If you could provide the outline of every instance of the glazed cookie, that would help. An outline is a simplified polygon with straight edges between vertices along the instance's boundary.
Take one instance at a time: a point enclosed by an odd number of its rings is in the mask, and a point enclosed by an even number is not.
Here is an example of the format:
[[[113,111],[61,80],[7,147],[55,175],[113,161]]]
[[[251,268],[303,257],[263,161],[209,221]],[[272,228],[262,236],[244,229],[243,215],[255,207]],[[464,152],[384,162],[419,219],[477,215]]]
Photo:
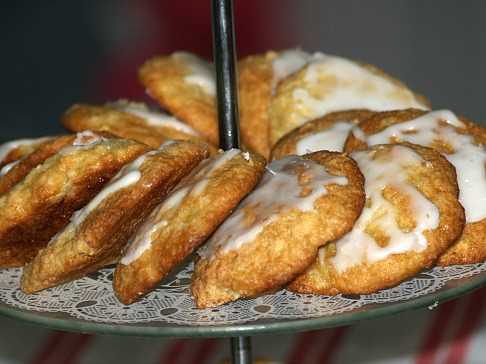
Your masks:
[[[200,258],[196,263],[192,280],[191,291],[199,308],[212,307],[242,298],[251,297],[282,286],[296,277],[314,261],[319,247],[330,241],[334,240],[349,231],[362,210],[364,200],[363,177],[355,162],[345,155],[333,152],[316,152],[302,157],[296,156],[289,156],[271,163],[257,188],[245,198],[232,215],[220,226],[200,252]]]
[[[204,161],[185,179],[177,187],[152,213],[129,241],[127,248],[115,271],[113,284],[116,295],[124,304],[130,304],[155,288],[160,281],[198,246],[206,240],[221,223],[234,209],[243,197],[249,193],[259,181],[265,169],[265,161],[261,156],[242,152],[237,149],[231,149],[213,158]]]
[[[459,200],[465,209],[466,217],[466,225],[463,233],[459,239],[439,260],[439,265],[463,264],[481,262],[486,260],[486,181],[485,177],[486,161],[486,128],[460,117],[447,110],[441,110],[428,112],[411,109],[401,111],[377,113],[369,119],[362,122],[358,128],[353,129],[345,148],[347,150],[362,148],[368,145],[384,143],[393,143],[405,141],[431,147],[442,153],[455,167],[457,174],[459,189]]]
[[[166,142],[156,150],[149,151],[123,167],[97,195],[84,207],[73,214],[68,225],[51,239],[46,247],[42,249],[24,269],[20,288],[26,293],[33,293],[83,276],[107,265],[118,261],[122,249],[130,236],[157,204],[161,202],[173,187],[199,163],[207,154],[207,149],[204,144],[200,144],[190,141]]]
[[[238,63],[239,92],[240,110],[240,127],[242,140],[248,149],[260,154],[267,158],[269,157],[270,147],[270,124],[268,116],[268,108],[277,85],[280,80],[295,72],[306,64],[310,58],[311,55],[298,49],[293,49],[280,52],[270,51],[264,54],[252,55],[242,59]]]
[[[464,224],[464,211],[458,200],[458,189],[454,167],[439,153],[433,149],[411,144],[389,144],[374,146],[368,149],[352,152],[348,155],[357,162],[365,178],[366,203],[361,215],[350,232],[339,239],[321,248],[315,263],[308,270],[289,285],[290,290],[303,293],[334,294],[338,293],[353,294],[367,294],[396,285],[426,268],[433,266],[438,258],[461,234]]]
[[[301,155],[312,152],[322,150],[335,151],[342,152],[350,130],[354,126],[358,123],[374,114],[375,113],[367,110],[350,110],[348,111],[330,113],[320,118],[309,121],[282,137],[272,148],[270,160],[278,159],[284,156],[294,154]]]
[[[0,268],[20,266],[28,262],[40,248],[46,245],[52,236],[67,225],[73,212],[83,207],[118,171],[121,167],[149,149],[146,145],[135,141],[116,138],[108,138],[92,132],[83,132],[78,135],[72,144],[61,149],[57,153],[29,172],[25,178],[0,197],[0,259]]]
[[[4,166],[0,172],[0,195],[5,193],[24,178],[32,169],[41,164],[47,159],[61,150],[61,149],[79,142],[79,138],[83,138],[83,132],[78,134],[73,134],[50,139],[39,144],[37,146],[31,153],[26,155],[20,159]],[[112,138],[115,136],[106,132],[99,134],[106,138]]]
[[[7,142],[0,145],[0,168],[17,161],[31,153],[40,145],[46,141],[50,139],[50,137],[42,137],[38,138],[34,138],[20,139]]]
[[[62,117],[62,125],[67,129],[73,132],[77,132],[85,130],[93,130],[97,131],[106,130],[124,138],[140,141],[154,148],[158,148],[164,142],[177,139],[186,140],[205,141],[203,137],[194,129],[176,118],[165,113],[152,110],[140,103],[132,103],[124,101],[117,101],[119,102],[109,103],[104,106],[99,106],[80,104],[75,104],[66,111]],[[211,147],[213,153],[216,153],[216,147]]]
[[[181,120],[185,121],[214,145],[219,146],[216,101],[216,91],[214,73],[211,65],[206,61],[192,54],[184,52],[176,52],[168,56],[155,57],[146,61],[140,68],[138,72],[139,81],[146,89],[148,94],[160,103],[162,107]]]
[[[344,58],[317,53],[313,56],[313,60],[299,71],[281,81],[272,100],[269,110],[271,129],[271,143],[275,143],[279,138],[305,122],[319,117],[331,112],[353,109],[368,109],[374,111],[401,109],[412,107],[427,109],[429,105],[424,98],[413,93],[402,83],[373,66],[350,61]]]

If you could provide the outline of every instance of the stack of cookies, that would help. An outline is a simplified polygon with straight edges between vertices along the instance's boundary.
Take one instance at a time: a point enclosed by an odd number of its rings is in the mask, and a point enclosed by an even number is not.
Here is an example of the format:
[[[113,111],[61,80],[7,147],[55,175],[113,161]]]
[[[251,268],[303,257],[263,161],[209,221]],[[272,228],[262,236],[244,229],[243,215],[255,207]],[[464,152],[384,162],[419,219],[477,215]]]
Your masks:
[[[0,145],[0,268],[23,267],[21,290],[31,294],[76,279],[106,266],[114,265],[113,290],[120,301],[127,305],[146,296],[168,275],[196,251],[191,290],[197,308],[212,307],[243,298],[253,297],[280,288],[307,294],[367,294],[391,287],[434,265],[468,264],[486,261],[486,128],[446,110],[432,110],[427,100],[376,67],[340,57],[294,49],[248,56],[238,63],[242,149],[218,150],[218,130],[214,71],[210,63],[190,53],[180,52],[147,60],[138,71],[139,81],[158,107],[123,100],[100,105],[75,104],[62,115],[61,123],[72,135],[18,140]]]

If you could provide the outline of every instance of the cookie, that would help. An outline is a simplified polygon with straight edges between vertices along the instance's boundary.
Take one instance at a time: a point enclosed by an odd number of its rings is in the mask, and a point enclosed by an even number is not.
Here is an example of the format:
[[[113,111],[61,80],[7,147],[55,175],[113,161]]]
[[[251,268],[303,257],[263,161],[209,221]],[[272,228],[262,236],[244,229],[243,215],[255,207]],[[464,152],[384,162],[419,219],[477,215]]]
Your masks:
[[[241,137],[243,142],[249,150],[260,154],[266,158],[269,158],[270,148],[270,123],[268,115],[268,108],[278,83],[282,79],[295,72],[307,63],[311,57],[309,53],[296,49],[291,49],[278,52],[270,51],[263,54],[251,55],[238,61],[238,87],[240,106],[240,125]]]
[[[26,293],[33,293],[83,276],[109,264],[118,262],[122,249],[134,231],[150,213],[154,207],[164,199],[174,186],[198,164],[208,154],[205,145],[187,141],[165,143],[159,148],[143,154],[122,168],[87,205],[73,214],[68,225],[51,239],[46,247],[40,250],[34,258],[24,269],[21,281],[21,289]]]
[[[367,109],[374,111],[401,109],[412,107],[428,109],[428,102],[422,97],[414,93],[401,82],[395,79],[373,66],[352,61],[344,58],[317,53],[307,65],[295,73],[282,80],[278,86],[269,109],[271,128],[271,143],[275,143],[279,138],[305,122],[322,116],[331,112],[353,109]]]
[[[40,145],[44,142],[50,139],[50,137],[41,137],[37,138],[28,138],[9,141],[4,143],[0,145],[0,169],[7,165],[19,160],[27,155],[31,153]]]
[[[265,169],[265,160],[260,156],[242,152],[237,149],[232,149],[211,159],[203,161],[152,213],[132,237],[127,245],[127,248],[115,271],[113,285],[117,297],[125,304],[130,304],[155,288],[160,281],[175,267],[180,263],[197,247],[206,240],[221,223],[235,208],[242,198],[250,192],[260,179]]]
[[[73,143],[63,148],[28,173],[22,180],[0,197],[0,213],[2,217],[0,224],[0,268],[21,266],[28,262],[38,250],[46,245],[53,235],[67,225],[73,212],[83,207],[118,171],[123,166],[151,148],[144,144],[130,140],[106,137],[92,132],[83,132],[78,135]]]
[[[192,277],[191,292],[198,307],[212,307],[241,298],[251,297],[282,286],[296,277],[314,261],[319,247],[337,238],[350,230],[361,211],[364,203],[363,177],[355,162],[344,154],[330,152],[316,152],[302,157],[290,156],[271,163],[257,188],[245,198],[235,211],[218,229],[202,249]]]
[[[83,104],[76,104],[69,108],[62,116],[62,124],[68,131],[77,132],[85,130],[93,130],[97,131],[106,130],[123,138],[132,139],[145,143],[154,148],[158,148],[163,143],[169,140],[187,140],[202,141],[208,143],[196,130],[174,117],[160,111],[151,110],[142,103],[132,103],[124,101],[117,101],[119,102],[109,103],[104,106],[99,106]],[[211,146],[212,153],[216,153],[216,148]]]
[[[388,144],[373,146],[367,149],[352,152],[348,155],[357,162],[365,178],[366,203],[362,213],[349,233],[327,245],[320,248],[318,257],[314,264],[288,286],[290,290],[302,293],[327,294],[368,294],[394,286],[424,269],[432,267],[440,256],[461,234],[465,220],[464,211],[458,200],[459,193],[454,167],[438,152],[433,149],[411,144]]]
[[[186,122],[214,145],[219,146],[219,141],[216,102],[216,92],[214,72],[211,64],[195,55],[187,52],[176,52],[170,55],[154,57],[146,61],[138,70],[138,78],[141,84],[145,87],[148,94],[152,97],[166,110],[181,120]]]
[[[439,265],[465,264],[486,261],[486,181],[485,177],[486,169],[486,128],[476,124],[447,110],[426,111],[412,109],[408,110],[378,113],[369,119],[362,122],[358,128],[353,129],[345,148],[347,150],[362,148],[368,145],[406,141],[434,148],[443,154],[455,167],[457,174],[459,189],[459,200],[465,209],[466,217],[466,225],[463,233],[458,240],[439,260]]]
[[[324,116],[307,122],[282,137],[272,148],[271,153],[270,160],[275,160],[287,155],[295,154],[300,155],[321,150],[335,151],[342,152],[350,130],[354,126],[358,123],[374,114],[373,112],[366,110],[350,110],[339,112],[329,113]]]
[[[30,153],[15,161],[3,167],[0,173],[0,195],[4,194],[23,179],[31,170],[41,164],[47,159],[66,147],[78,142],[79,138],[83,138],[83,133],[78,134],[73,134],[54,138],[50,138],[46,141],[34,145],[29,144],[29,147],[33,149]],[[110,133],[105,133],[102,135],[106,138],[114,137]]]

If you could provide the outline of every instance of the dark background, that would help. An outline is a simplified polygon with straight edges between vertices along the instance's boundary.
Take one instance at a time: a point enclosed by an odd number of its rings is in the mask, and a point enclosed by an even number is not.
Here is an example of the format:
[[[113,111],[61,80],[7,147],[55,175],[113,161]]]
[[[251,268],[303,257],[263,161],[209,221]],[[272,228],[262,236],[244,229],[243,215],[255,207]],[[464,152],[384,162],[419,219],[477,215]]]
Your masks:
[[[211,53],[209,0],[178,1],[140,0],[71,0],[29,1],[2,2],[0,14],[0,41],[2,52],[0,59],[0,141],[20,138],[62,133],[58,118],[74,102],[101,103],[122,97],[138,100],[146,99],[135,78],[135,69],[148,57],[177,50],[188,50],[209,58]],[[486,2],[478,0],[469,1],[367,0],[324,1],[310,0],[235,0],[235,9],[238,55],[299,46],[309,51],[320,51],[372,63],[405,82],[412,89],[428,97],[434,108],[448,108],[477,122],[486,124]]]

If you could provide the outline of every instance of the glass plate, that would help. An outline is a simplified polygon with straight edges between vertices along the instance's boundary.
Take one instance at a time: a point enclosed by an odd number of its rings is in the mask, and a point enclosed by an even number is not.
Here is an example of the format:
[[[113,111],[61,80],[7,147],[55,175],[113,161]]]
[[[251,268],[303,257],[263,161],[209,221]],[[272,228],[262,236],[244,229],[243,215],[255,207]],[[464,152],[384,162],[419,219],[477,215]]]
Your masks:
[[[114,295],[111,286],[112,269],[108,268],[86,277],[33,295],[25,295],[18,289],[22,269],[9,269],[0,271],[0,313],[10,317],[61,330],[120,335],[164,337],[199,337],[240,336],[301,331],[352,324],[362,321],[424,307],[434,308],[440,303],[472,291],[486,283],[486,263],[470,265],[445,267],[437,267],[419,274],[396,287],[368,295],[354,296],[325,296],[296,294],[282,290],[253,299],[242,300],[212,309],[197,309],[187,291],[193,266],[190,264],[165,281],[153,292],[142,300],[129,306],[121,305]]]

